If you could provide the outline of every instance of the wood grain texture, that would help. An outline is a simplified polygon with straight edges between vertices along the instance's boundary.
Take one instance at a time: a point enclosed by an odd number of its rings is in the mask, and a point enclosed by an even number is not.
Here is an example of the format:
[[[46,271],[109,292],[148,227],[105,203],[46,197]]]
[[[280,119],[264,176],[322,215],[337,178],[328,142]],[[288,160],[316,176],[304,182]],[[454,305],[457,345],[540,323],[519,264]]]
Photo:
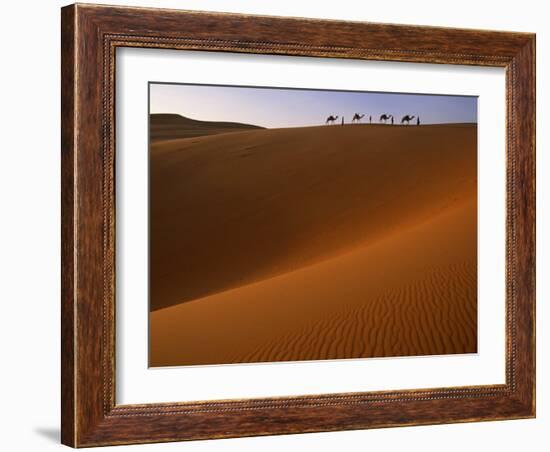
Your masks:
[[[74,316],[75,310],[73,304],[75,300],[74,291],[74,227],[75,223],[74,212],[74,169],[75,109],[74,100],[75,66],[74,51],[75,47],[74,34],[74,8],[62,9],[62,22],[61,39],[63,44],[61,53],[62,91],[61,105],[62,115],[61,152],[61,225],[62,229],[61,254],[62,259],[61,286],[62,317],[61,322],[61,388],[62,392],[61,409],[63,416],[61,439],[64,444],[75,444],[75,439],[75,408],[76,389],[74,382],[75,371],[74,350],[75,329]]]
[[[62,9],[62,443],[75,447],[336,430],[534,417],[535,410],[535,38],[533,34],[282,18],[73,4]],[[115,404],[114,303],[115,146],[114,139],[114,73],[116,48],[125,46],[345,58],[506,67],[507,81],[507,252],[506,381],[504,385],[223,401],[119,406]]]

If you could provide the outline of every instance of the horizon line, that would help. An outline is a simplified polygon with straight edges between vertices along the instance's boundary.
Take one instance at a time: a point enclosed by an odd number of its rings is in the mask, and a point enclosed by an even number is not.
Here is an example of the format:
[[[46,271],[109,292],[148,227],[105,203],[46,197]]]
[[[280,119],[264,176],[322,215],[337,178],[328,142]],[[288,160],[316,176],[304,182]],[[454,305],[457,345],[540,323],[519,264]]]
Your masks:
[[[327,124],[322,122],[309,124],[294,125],[281,127],[274,127],[262,126],[257,124],[239,121],[227,120],[207,120],[199,119],[172,112],[154,112],[156,113],[149,112],[149,116],[160,115],[165,115],[178,116],[185,119],[199,122],[216,124],[217,123],[230,123],[246,125],[264,129],[272,129],[295,128],[321,126],[326,126]],[[376,125],[399,126],[406,125],[398,122],[392,124],[388,123],[376,122],[374,120],[371,122],[344,122],[344,125]],[[441,125],[464,124],[473,124],[477,125],[478,121],[453,121],[451,122],[427,122],[419,124],[422,125]],[[417,126],[415,120],[412,120],[411,126]],[[342,125],[340,121],[332,125]],[[338,119],[339,121],[342,117],[340,115]]]

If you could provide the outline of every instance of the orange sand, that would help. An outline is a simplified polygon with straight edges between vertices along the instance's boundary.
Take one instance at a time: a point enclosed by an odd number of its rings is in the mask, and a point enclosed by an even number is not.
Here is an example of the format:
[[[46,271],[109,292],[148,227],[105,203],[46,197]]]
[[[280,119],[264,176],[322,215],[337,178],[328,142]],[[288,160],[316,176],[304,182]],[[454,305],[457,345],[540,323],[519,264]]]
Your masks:
[[[279,361],[476,352],[477,324],[476,125],[457,125],[409,127],[364,125],[242,131],[228,134],[154,142],[151,154],[151,268],[150,365],[171,365]]]

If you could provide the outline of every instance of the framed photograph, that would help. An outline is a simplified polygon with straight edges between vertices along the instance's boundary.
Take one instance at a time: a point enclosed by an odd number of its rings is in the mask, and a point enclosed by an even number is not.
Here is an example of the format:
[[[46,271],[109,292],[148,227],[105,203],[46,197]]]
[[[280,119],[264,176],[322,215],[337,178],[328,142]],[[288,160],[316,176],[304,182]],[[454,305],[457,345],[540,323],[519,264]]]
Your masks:
[[[534,34],[75,4],[62,8],[62,443],[78,447],[525,418],[535,417],[535,38]]]

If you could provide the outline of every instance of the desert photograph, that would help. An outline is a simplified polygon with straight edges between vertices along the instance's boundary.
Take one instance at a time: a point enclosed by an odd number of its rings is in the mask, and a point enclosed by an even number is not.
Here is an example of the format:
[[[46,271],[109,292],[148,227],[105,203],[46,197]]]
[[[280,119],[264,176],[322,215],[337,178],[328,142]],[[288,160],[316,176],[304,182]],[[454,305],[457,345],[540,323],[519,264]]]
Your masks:
[[[477,97],[468,96],[157,83],[149,83],[149,361],[150,367],[379,358],[477,353]]]

